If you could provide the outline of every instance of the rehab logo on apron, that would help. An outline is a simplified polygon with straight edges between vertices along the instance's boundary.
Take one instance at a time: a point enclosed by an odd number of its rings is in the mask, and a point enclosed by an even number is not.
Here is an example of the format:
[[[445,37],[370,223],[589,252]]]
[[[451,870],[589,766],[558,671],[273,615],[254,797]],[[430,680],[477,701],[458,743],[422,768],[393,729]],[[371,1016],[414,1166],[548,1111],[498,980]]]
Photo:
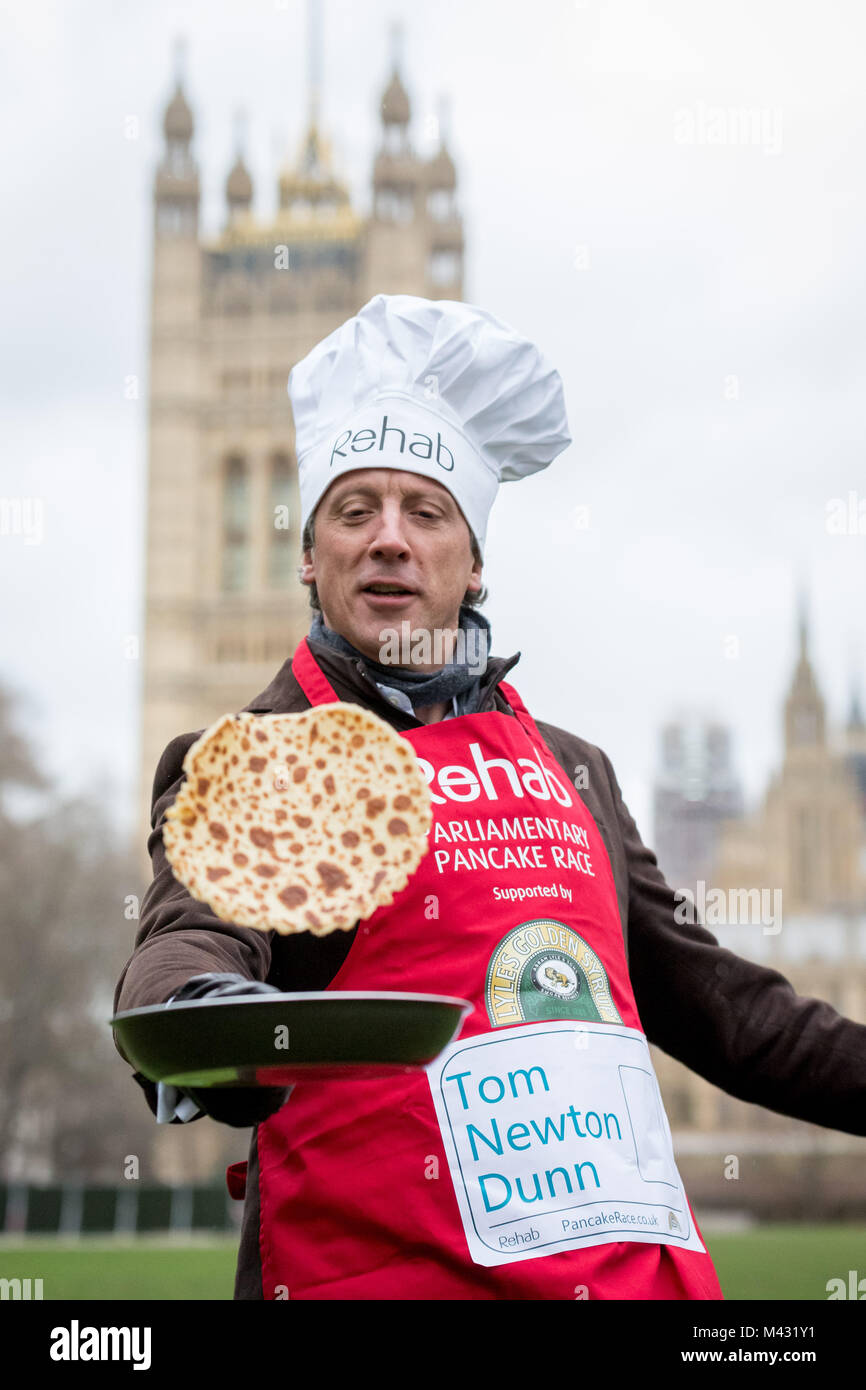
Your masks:
[[[485,999],[489,1020],[496,1027],[527,1021],[550,1019],[578,1019],[590,1021],[623,1023],[612,999],[607,974],[599,958],[578,934],[562,922],[547,917],[522,923],[504,936],[491,957],[486,976]]]

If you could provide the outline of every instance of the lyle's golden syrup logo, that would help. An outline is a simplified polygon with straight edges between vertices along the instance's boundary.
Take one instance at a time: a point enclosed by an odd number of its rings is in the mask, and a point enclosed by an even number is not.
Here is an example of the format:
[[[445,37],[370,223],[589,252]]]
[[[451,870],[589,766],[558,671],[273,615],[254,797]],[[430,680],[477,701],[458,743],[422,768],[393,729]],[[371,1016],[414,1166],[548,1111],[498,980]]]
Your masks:
[[[485,998],[488,1015],[493,1026],[547,1019],[570,1019],[622,1023],[621,1018],[613,1002],[606,972],[598,956],[571,928],[554,919],[544,918],[525,922],[509,931],[499,943],[491,958],[486,975]]]
[[[570,998],[575,996],[580,988],[580,981],[572,966],[559,955],[555,953],[542,959],[533,969],[532,977],[536,987],[559,998]]]

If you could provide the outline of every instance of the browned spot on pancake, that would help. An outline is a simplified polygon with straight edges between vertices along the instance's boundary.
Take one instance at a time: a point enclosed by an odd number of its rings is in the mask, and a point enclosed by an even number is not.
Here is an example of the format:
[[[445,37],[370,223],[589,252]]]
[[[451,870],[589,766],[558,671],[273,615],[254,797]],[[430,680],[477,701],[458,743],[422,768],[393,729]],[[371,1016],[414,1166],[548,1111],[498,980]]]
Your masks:
[[[265,768],[268,760],[262,756],[251,756],[249,760],[249,768],[256,773],[261,773]]]
[[[409,828],[407,822],[401,818],[393,817],[388,823],[388,833],[395,836],[409,833]]]
[[[207,868],[207,876],[209,881],[214,882],[229,874],[230,870],[228,868],[212,867]]]
[[[215,821],[209,823],[209,830],[213,838],[220,841],[228,840],[228,833],[224,825]]]
[[[279,899],[287,908],[291,909],[299,906],[306,900],[308,895],[306,889],[299,885],[291,885],[284,889],[277,895]]]
[[[400,794],[394,798],[394,809],[399,810],[408,810],[411,806],[411,798],[404,794]]]
[[[411,849],[406,849],[402,856],[402,860],[405,861],[411,858],[412,854]]]
[[[287,812],[281,808],[276,810],[274,814],[277,823],[281,823],[287,819]]]
[[[318,725],[316,721],[311,725],[310,734],[311,740],[319,737]]]
[[[307,772],[307,766],[302,765],[294,769],[292,776],[295,783],[300,783],[306,778]]]
[[[383,855],[385,852],[385,846],[381,843],[377,843],[372,846],[372,852],[378,855]]]
[[[359,799],[365,798],[370,796],[370,789],[366,787],[362,787],[357,790],[356,794],[356,798]]]
[[[350,740],[351,746],[356,748],[364,746],[365,741],[364,736],[359,733],[355,733]]]
[[[385,764],[385,771],[392,774],[396,774],[396,768],[391,764]]]
[[[304,914],[311,926],[316,927],[321,926],[318,916],[309,910]]]
[[[286,760],[288,764],[292,764],[297,761],[297,755],[293,754],[288,754]]]
[[[356,855],[351,858],[350,862],[352,866],[354,866],[361,863],[361,857]]]
[[[250,838],[255,847],[273,849],[273,833],[268,831],[258,825],[250,828]]]
[[[294,813],[292,818],[297,825],[301,828],[308,828],[312,823],[312,818],[310,817]]]
[[[315,763],[316,767],[321,769],[326,766],[326,760],[323,758],[316,758]]]
[[[322,799],[321,794],[317,793],[312,796],[312,803],[313,807],[317,807]]]
[[[326,893],[331,893],[340,888],[346,888],[350,886],[348,878],[344,871],[334,864],[327,861],[320,861],[316,867]]]
[[[289,846],[290,852],[297,854],[302,852],[303,846],[299,842],[295,842]]]
[[[191,832],[189,831],[185,831],[184,833],[184,837],[188,840],[192,840]]]
[[[255,729],[255,738],[261,742],[267,741],[267,735],[265,731],[261,729]]]
[[[335,781],[332,774],[328,773],[324,779],[324,786],[326,791],[331,795],[333,795],[335,791]]]
[[[196,802],[196,808],[200,813],[205,813],[207,809],[205,803],[201,802]]]
[[[197,792],[199,796],[205,796],[210,785],[210,778],[198,777],[197,782]]]
[[[360,839],[359,835],[353,831],[349,830],[342,833],[340,838],[343,845],[349,848],[354,848],[359,843]]]
[[[189,808],[185,808],[179,813],[178,818],[184,825],[191,825],[195,824],[197,817],[194,811]]]
[[[385,869],[375,872],[372,883],[372,890],[375,891],[379,884],[386,875]]]
[[[385,798],[381,797],[374,797],[368,801],[366,809],[366,814],[371,817],[379,815],[385,809],[386,803]]]
[[[248,737],[244,736],[241,741],[241,747],[243,751],[248,751],[251,746]]]
[[[338,744],[333,744],[329,746],[329,752],[333,754],[339,754],[342,750]]]
[[[262,877],[271,878],[279,871],[276,865],[262,863],[255,866],[254,872]]]
[[[236,866],[243,867],[249,862],[248,856],[238,851],[233,857],[233,861]]]

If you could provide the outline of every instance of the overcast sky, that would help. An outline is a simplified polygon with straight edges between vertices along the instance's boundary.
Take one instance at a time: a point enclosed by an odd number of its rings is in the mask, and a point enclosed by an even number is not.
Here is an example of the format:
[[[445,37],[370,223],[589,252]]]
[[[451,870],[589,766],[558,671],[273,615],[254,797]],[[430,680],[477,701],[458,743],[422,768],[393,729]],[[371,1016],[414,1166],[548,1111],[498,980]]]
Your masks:
[[[797,585],[807,585],[814,661],[833,724],[845,717],[853,674],[866,695],[866,534],[828,532],[828,502],[854,494],[866,513],[866,191],[866,85],[863,80],[864,9],[860,1],[706,0],[442,0],[324,0],[324,118],[338,165],[364,212],[394,18],[404,20],[403,53],[416,148],[430,150],[440,94],[446,94],[467,240],[466,295],[536,340],[563,375],[574,443],[545,473],[503,487],[491,517],[485,567],[495,654],[523,653],[510,677],[534,713],[598,744],[608,753],[645,840],[652,841],[651,794],[660,725],[684,707],[705,710],[732,726],[736,765],[750,797],[758,796],[781,755],[780,708],[795,662]],[[133,825],[137,775],[139,662],[125,655],[125,638],[141,632],[146,401],[125,398],[126,378],[146,379],[152,181],[179,34],[186,36],[186,90],[195,114],[206,232],[219,230],[238,108],[247,111],[247,150],[260,214],[274,210],[279,155],[296,150],[306,111],[306,4],[301,0],[8,1],[1,6],[3,163],[0,498],[41,501],[43,536],[35,545],[9,525],[0,537],[0,583],[5,600],[0,678],[21,691],[23,721],[62,788],[102,787],[121,825]],[[575,525],[579,507],[588,508],[589,529]]]

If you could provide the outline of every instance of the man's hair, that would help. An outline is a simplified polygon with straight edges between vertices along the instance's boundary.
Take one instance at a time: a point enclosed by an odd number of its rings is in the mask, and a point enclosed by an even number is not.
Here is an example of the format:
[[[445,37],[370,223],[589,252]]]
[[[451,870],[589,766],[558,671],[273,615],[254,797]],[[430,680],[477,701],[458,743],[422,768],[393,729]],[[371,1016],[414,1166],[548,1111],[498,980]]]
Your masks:
[[[462,600],[462,605],[473,607],[478,607],[485,603],[489,595],[486,586],[482,586],[481,590],[477,592],[468,589]],[[314,517],[310,516],[304,526],[302,538],[302,552],[313,549],[314,542]],[[322,611],[317,591],[315,580],[309,587],[310,607],[315,610]],[[476,538],[470,527],[470,535],[472,555],[475,562],[482,563],[482,558]]]

